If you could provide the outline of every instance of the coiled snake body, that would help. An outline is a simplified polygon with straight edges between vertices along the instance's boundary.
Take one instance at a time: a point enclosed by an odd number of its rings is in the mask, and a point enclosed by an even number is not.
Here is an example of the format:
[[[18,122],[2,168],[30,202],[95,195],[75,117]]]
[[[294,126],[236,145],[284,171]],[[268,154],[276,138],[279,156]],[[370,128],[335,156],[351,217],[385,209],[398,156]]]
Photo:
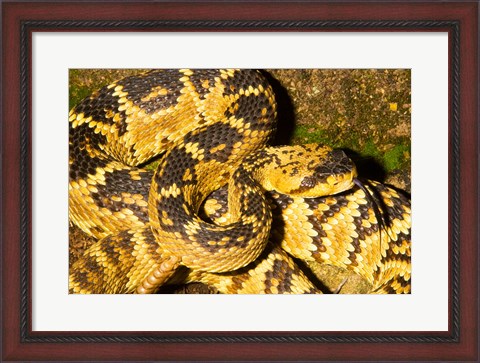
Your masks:
[[[249,70],[155,70],[136,76],[128,77],[103,88],[84,100],[70,112],[70,158],[69,211],[70,221],[98,241],[71,267],[69,287],[71,293],[152,293],[165,283],[197,281],[212,285],[224,293],[319,293],[319,288],[309,275],[324,263],[352,270],[366,279],[375,293],[408,293],[410,289],[410,202],[403,195],[377,182],[357,183],[355,167],[343,152],[319,145],[265,147],[275,129],[276,103],[272,89],[261,72]],[[154,157],[160,158],[155,173],[140,167]]]

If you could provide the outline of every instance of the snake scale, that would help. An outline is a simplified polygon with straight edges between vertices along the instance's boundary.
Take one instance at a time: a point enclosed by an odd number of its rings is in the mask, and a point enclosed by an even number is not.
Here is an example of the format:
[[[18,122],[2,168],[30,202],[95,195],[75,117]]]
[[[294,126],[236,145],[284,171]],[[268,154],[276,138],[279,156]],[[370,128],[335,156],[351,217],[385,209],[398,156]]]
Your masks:
[[[409,199],[394,189],[372,180],[359,181],[355,165],[342,151],[315,144],[275,147],[267,145],[276,129],[277,109],[274,92],[262,72],[253,70],[151,70],[114,82],[87,97],[69,112],[69,218],[71,223],[97,240],[70,269],[69,286],[70,293],[155,293],[163,284],[201,282],[214,287],[221,293],[295,293],[322,293],[314,276],[319,267],[326,264],[353,271],[369,282],[371,293],[410,293],[410,240],[411,212]],[[145,164],[155,157],[159,161],[155,171],[144,169]]]

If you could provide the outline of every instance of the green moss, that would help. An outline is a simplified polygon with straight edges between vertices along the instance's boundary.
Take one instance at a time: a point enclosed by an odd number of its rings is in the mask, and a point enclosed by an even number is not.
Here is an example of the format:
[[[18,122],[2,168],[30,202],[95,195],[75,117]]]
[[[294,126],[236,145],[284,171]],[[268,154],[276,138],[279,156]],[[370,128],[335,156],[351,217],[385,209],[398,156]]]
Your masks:
[[[69,110],[73,107],[86,97],[92,92],[91,87],[85,86],[79,82],[71,81],[80,78],[80,70],[70,70],[69,76],[70,80],[69,85]]]
[[[364,156],[374,158],[376,159],[381,158],[381,154],[378,148],[374,142],[370,139],[368,139],[363,148],[363,150],[359,151]]]
[[[383,157],[385,167],[388,172],[406,167],[410,161],[410,149],[409,145],[398,145],[384,153],[384,159]]]
[[[306,125],[296,125],[293,131],[292,142],[294,144],[302,144],[313,143],[328,144],[330,145],[332,140],[327,135],[324,130],[320,130],[314,126]]]
[[[77,86],[79,87],[71,86],[70,87],[70,88],[69,109],[73,108],[76,105],[83,99],[92,93],[92,92],[89,87],[85,87]]]
[[[409,144],[401,144],[397,145],[390,149],[384,152],[380,151],[376,144],[370,138],[365,144],[364,148],[358,151],[361,156],[375,159],[384,169],[387,174],[392,172],[392,171],[404,168],[408,166],[410,161],[410,148]]]

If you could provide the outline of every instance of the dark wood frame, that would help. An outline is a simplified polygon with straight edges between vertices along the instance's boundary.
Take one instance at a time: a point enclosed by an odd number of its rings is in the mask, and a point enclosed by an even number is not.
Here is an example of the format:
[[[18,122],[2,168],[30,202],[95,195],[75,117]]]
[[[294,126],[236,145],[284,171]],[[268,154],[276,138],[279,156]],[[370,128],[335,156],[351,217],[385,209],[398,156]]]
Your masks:
[[[59,2],[41,3],[12,1],[2,3],[2,167],[1,171],[2,281],[2,360],[178,360],[371,360],[478,360],[478,167],[478,2],[291,2],[265,3],[217,2],[205,3]],[[31,327],[31,156],[31,85],[30,81],[31,35],[33,31],[90,31],[94,30],[137,31],[174,30],[217,31],[228,30],[240,31],[439,31],[448,31],[450,46],[449,92],[450,96],[449,141],[449,247],[449,332],[160,332],[156,333],[134,332],[32,332]]]

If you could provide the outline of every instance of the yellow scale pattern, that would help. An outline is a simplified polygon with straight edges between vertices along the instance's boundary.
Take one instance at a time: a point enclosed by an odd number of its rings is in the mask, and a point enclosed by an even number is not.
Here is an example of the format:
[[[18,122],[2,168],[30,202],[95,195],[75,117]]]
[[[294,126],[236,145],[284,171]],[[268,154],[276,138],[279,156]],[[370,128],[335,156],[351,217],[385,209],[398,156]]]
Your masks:
[[[410,201],[391,189],[371,180],[363,187],[377,199],[373,203],[361,188],[351,187],[357,171],[343,153],[318,145],[276,148],[263,148],[275,128],[276,106],[272,89],[260,72],[245,70],[156,70],[115,82],[90,96],[70,112],[70,166],[69,205],[70,221],[98,241],[72,267],[70,273],[70,292],[75,293],[151,293],[167,282],[200,281],[214,286],[223,293],[321,293],[291,257],[302,260],[315,271],[315,264],[327,263],[354,271],[369,281],[374,293],[408,293],[410,289]],[[158,154],[161,160],[155,174],[137,167]],[[226,184],[229,189],[228,198],[207,197]],[[198,216],[205,198],[205,215],[217,224],[210,223]],[[374,205],[379,205],[384,223],[379,224]]]

